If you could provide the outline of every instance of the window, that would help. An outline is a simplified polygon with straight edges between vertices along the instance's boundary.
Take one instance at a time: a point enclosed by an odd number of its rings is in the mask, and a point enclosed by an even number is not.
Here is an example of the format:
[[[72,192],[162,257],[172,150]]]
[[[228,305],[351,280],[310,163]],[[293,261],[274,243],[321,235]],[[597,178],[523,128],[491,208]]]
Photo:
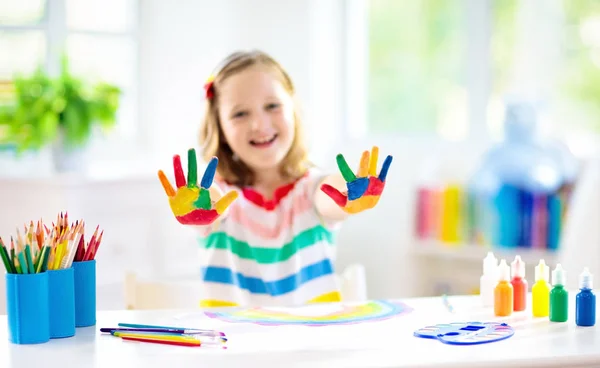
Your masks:
[[[480,138],[482,134],[496,139],[501,137],[504,103],[511,96],[527,98],[539,102],[540,126],[545,133],[571,140],[600,136],[600,2],[592,0],[519,1],[515,0],[418,0],[412,1],[380,0],[350,0],[347,11],[349,91],[348,116],[359,115],[350,128],[354,133],[419,135],[434,136],[451,139]],[[358,52],[362,49],[367,56],[363,62],[357,62]],[[355,90],[363,88],[362,99],[357,97]]]
[[[0,56],[0,80],[9,80],[15,72],[30,73],[40,64],[45,62],[48,48],[45,27],[44,27],[47,9],[44,0],[30,0],[26,1],[4,1],[0,3]]]
[[[370,132],[383,133],[393,131],[416,132],[432,132],[466,125],[466,86],[464,76],[465,53],[467,37],[465,4],[464,0],[422,0],[418,1],[372,0],[368,3],[368,104],[367,115]]]
[[[93,82],[101,80],[119,86],[123,91],[116,129],[113,136],[122,141],[130,141],[136,137],[138,131],[137,120],[137,43],[137,0],[9,0],[0,2],[0,81],[10,81],[16,73],[29,73],[39,66],[43,66],[51,73],[56,73],[59,69],[61,56],[65,54],[69,59],[71,69],[74,74],[85,77],[87,81]]]

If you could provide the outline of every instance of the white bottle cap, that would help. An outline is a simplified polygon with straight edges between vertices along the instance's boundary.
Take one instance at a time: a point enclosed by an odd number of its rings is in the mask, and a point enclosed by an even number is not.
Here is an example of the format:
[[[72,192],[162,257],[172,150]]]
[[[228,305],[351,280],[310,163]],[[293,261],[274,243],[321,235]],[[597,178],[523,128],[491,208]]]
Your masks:
[[[561,264],[557,264],[555,268],[552,272],[552,277],[553,285],[559,285],[563,286],[566,285],[566,271],[562,268]]]
[[[541,280],[544,281],[548,282],[549,280],[549,269],[544,260],[540,259],[539,263],[535,268],[535,280],[536,282]]]
[[[504,259],[502,259],[498,267],[499,279],[499,281],[510,281],[510,269],[508,265]]]
[[[579,282],[580,286],[579,284],[580,289],[592,289],[593,287],[593,275],[588,271],[590,270],[586,267],[585,266],[583,271],[580,275]]]
[[[512,275],[513,279],[514,277],[525,278],[525,263],[524,263],[519,255],[516,255],[514,260],[511,264]]]
[[[493,252],[488,252],[487,255],[483,261],[483,274],[486,275],[496,275],[498,266],[497,260],[493,254]]]

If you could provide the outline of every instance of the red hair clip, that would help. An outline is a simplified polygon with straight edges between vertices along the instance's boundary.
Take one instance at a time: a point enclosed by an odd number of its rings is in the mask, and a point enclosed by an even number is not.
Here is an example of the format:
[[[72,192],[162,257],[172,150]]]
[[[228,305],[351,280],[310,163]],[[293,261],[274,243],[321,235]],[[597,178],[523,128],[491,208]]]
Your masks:
[[[211,75],[208,79],[204,86],[206,98],[210,100],[211,99],[214,97],[214,76]]]

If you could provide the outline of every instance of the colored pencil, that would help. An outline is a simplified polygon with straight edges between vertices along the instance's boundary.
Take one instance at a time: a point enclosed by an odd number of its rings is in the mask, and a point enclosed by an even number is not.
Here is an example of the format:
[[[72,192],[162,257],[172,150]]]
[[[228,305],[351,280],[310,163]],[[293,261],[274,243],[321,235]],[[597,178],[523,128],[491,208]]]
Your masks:
[[[100,331],[104,333],[109,333],[114,335],[121,334],[132,333],[145,334],[143,335],[152,334],[158,334],[176,336],[193,337],[197,338],[200,336],[208,338],[214,341],[217,339],[221,342],[225,342],[228,340],[226,337],[216,334],[215,331],[210,331],[187,329],[157,329],[115,328],[101,328]]]
[[[16,271],[13,264],[8,251],[1,237],[0,238],[0,251],[3,263],[4,263],[7,273],[16,273]]]
[[[217,336],[225,336],[225,333],[213,330],[199,329],[189,329],[178,327],[161,326],[153,325],[134,324],[126,323],[118,323],[118,327],[134,328],[141,329],[159,329],[165,331],[175,332],[180,333],[188,333],[188,331],[201,332],[213,333]],[[183,330],[185,332],[179,332]]]
[[[72,266],[72,262],[94,259],[100,245],[104,232],[98,224],[91,240],[86,244],[84,233],[85,224],[84,220],[77,220],[73,223],[69,223],[69,217],[68,212],[57,214],[56,222],[52,222],[50,227],[43,223],[42,219],[23,224],[23,228],[16,226],[16,236],[11,236],[10,244],[5,244],[0,238],[0,257],[7,273],[26,274],[40,273],[49,270],[67,269]]]
[[[200,339],[188,336],[181,335],[153,333],[151,334],[135,333],[131,333],[115,332],[112,336],[121,337],[129,337],[140,338],[157,339],[169,341],[194,342],[202,343]]]
[[[25,246],[25,258],[27,263],[28,273],[32,273],[31,274],[35,273],[35,270],[30,248],[29,244]]]
[[[213,341],[206,341],[194,336],[176,335],[154,334],[125,333],[121,333],[117,332],[113,336],[124,338],[153,339],[151,340],[167,341],[189,343],[196,345],[214,346],[221,347],[225,347],[225,341],[221,341],[217,342]]]
[[[96,240],[98,233],[99,227],[96,227],[95,231],[91,238],[84,255],[83,259],[84,261],[88,261],[92,259],[92,255],[95,245]]]
[[[183,341],[175,341],[156,339],[148,338],[126,337],[122,337],[123,340],[129,341],[144,342],[160,344],[171,345],[191,347],[197,347],[201,346],[201,342]]]
[[[94,247],[91,254],[90,259],[94,259],[96,255],[96,253],[101,243],[104,231],[102,230],[98,238],[95,242]]]
[[[28,274],[29,272],[29,270],[25,256],[23,252],[19,252],[18,257],[20,268],[20,273],[24,274]]]

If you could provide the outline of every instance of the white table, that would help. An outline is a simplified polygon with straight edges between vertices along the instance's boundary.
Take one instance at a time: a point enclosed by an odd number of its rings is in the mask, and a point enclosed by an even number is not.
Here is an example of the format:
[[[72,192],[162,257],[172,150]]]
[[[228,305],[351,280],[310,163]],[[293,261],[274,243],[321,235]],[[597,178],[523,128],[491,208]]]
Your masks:
[[[304,366],[317,367],[475,367],[600,367],[600,326],[581,328],[574,324],[574,292],[571,292],[570,318],[567,323],[552,323],[544,318],[533,318],[528,310],[504,319],[494,318],[491,310],[479,307],[479,297],[449,297],[456,313],[450,313],[439,298],[405,299],[406,303],[414,308],[414,312],[385,321],[333,327],[265,327],[206,319],[199,310],[187,311],[98,311],[98,326],[77,330],[77,336],[38,345],[14,345],[8,342],[6,316],[0,316],[0,366],[19,368],[41,366],[46,368],[85,367],[259,367],[263,368]],[[99,334],[99,327],[115,327],[120,322],[214,328],[226,332],[229,338],[228,349],[224,350],[203,347],[193,348],[122,341],[118,338]],[[514,336],[503,341],[473,346],[455,346],[413,336],[413,331],[426,325],[460,321],[501,321],[512,324],[516,331]]]

